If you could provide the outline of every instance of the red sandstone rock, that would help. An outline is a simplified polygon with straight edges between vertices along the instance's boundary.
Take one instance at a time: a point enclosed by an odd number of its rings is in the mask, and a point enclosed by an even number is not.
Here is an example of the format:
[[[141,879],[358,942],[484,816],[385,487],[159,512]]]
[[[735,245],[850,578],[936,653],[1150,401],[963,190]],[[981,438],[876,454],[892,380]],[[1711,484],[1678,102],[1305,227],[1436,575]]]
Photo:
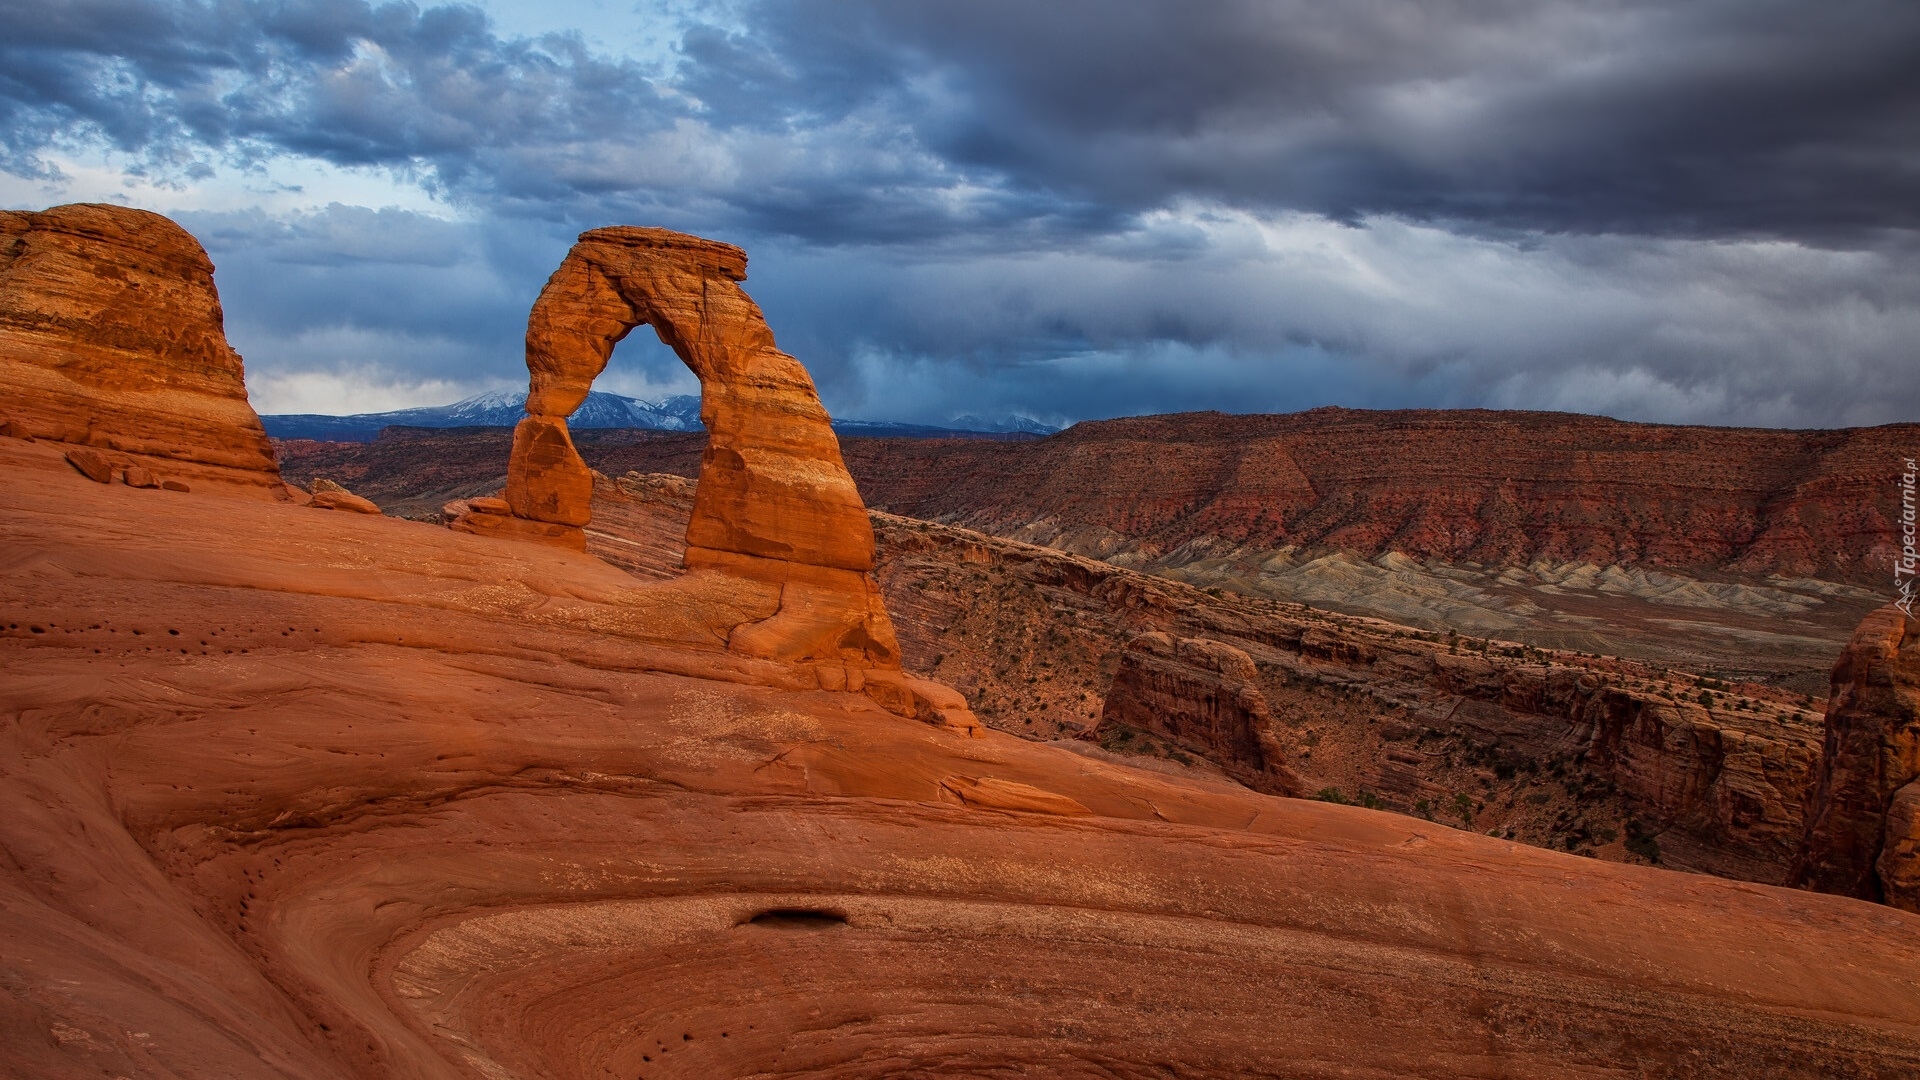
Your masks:
[[[88,478],[99,483],[111,483],[115,470],[115,464],[109,456],[98,451],[83,447],[76,447],[65,451],[65,459],[78,471]]]
[[[1287,764],[1266,701],[1257,684],[1258,670],[1246,652],[1218,641],[1175,637],[1154,631],[1135,638],[1125,649],[1105,700],[1099,725],[1086,736],[1097,740],[1123,726],[1152,733],[1194,747],[1254,789],[1281,795],[1301,795],[1300,779]]]
[[[130,453],[162,469],[260,488],[277,483],[277,470],[266,435],[246,397],[241,359],[227,343],[210,261],[192,236],[159,214],[113,206],[76,204],[36,213],[0,211],[0,391],[9,403],[10,422],[31,435]]]
[[[337,483],[323,478],[316,478],[311,485],[309,505],[317,508],[375,515],[381,514],[380,508],[372,502],[353,493]]]
[[[1290,415],[1184,414],[1084,422],[1048,439],[1030,442],[848,440],[847,461],[870,505],[893,513],[947,522],[1101,557],[1127,551],[1148,562],[1198,540],[1265,551],[1286,547],[1346,551],[1368,560],[1386,553],[1522,567],[1536,560],[1751,574],[1813,575],[1881,587],[1899,510],[1885,472],[1920,440],[1914,423],[1834,431],[1678,427],[1569,414],[1480,410],[1357,410],[1325,408]]]
[[[1487,804],[1473,811],[1474,825],[1527,843],[1618,860],[1646,860],[1652,848],[1623,842],[1638,837],[1658,844],[1661,865],[1774,884],[1788,882],[1804,835],[1802,808],[1821,755],[1820,718],[1801,707],[1798,695],[1763,686],[1714,684],[1714,707],[1698,704],[1705,678],[1659,665],[1446,636],[1232,593],[1210,591],[1065,553],[937,524],[874,513],[880,582],[908,664],[963,689],[981,723],[1038,740],[1067,737],[1095,726],[1125,644],[1148,630],[1222,641],[1252,657],[1288,761],[1309,792],[1332,788],[1373,805],[1460,822],[1456,798],[1465,792]],[[631,474],[597,488],[591,552],[639,576],[670,579],[681,562],[694,483],[681,477]],[[1220,762],[1217,747],[1136,738],[1107,748],[1167,761],[1174,752]]]
[[[1920,911],[1920,623],[1890,604],[1869,615],[1833,669],[1822,768],[1808,801],[1806,842],[1798,880],[1811,889],[1885,902],[1911,911]]]
[[[529,415],[517,425],[508,470],[507,502],[517,517],[575,527],[585,526],[590,519],[592,480],[590,471],[571,443],[564,416]]]
[[[107,1076],[358,1078],[989,1075],[1900,1076],[1920,1072],[1920,916],[1836,897],[1575,858],[1417,820],[1134,769],[994,732],[972,740],[900,719],[857,696],[776,683],[790,668],[659,638],[676,609],[604,562],[551,546],[502,544],[394,518],[304,514],[284,504],[207,496],[137,499],[123,488],[76,484],[56,448],[0,445],[0,518],[8,528],[0,601],[19,630],[0,632],[0,847],[1,1074],[57,1080]],[[996,812],[992,802],[1067,799],[1090,812]]]
[[[516,428],[505,494],[514,518],[577,529],[590,522],[593,477],[574,446],[564,418],[580,405],[620,339],[637,326],[649,325],[700,377],[707,440],[698,495],[687,533],[686,567],[744,578],[776,589],[778,608],[773,616],[730,632],[728,647],[746,655],[778,660],[898,666],[898,648],[872,579],[872,529],[809,376],[796,360],[778,350],[759,308],[736,283],[745,277],[746,256],[738,248],[660,229],[616,227],[585,232],[536,300],[528,323],[529,415]],[[477,509],[458,519],[464,529],[502,535],[526,530],[489,521]],[[575,546],[572,533],[551,538]]]
[[[158,489],[161,485],[161,480],[150,470],[140,466],[130,466],[124,471],[123,482],[130,487],[145,489]]]
[[[1029,785],[987,777],[952,776],[941,779],[940,786],[968,806],[1067,816],[1090,815],[1091,811],[1077,800]]]

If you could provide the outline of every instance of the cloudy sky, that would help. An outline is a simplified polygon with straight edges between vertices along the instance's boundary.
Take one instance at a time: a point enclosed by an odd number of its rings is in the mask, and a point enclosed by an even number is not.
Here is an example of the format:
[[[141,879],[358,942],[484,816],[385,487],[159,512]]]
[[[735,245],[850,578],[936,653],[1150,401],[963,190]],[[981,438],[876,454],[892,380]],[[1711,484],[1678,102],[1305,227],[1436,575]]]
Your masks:
[[[1920,420],[1920,10],[1911,0],[1692,0],[1682,3],[1418,0],[501,0],[440,6],[346,0],[0,0],[0,206],[110,200],[170,213],[204,241],[261,411],[354,412],[434,403],[525,382],[520,343],[529,304],[578,231],[610,223],[659,224],[741,244],[752,257],[748,282],[783,346],[809,366],[836,415],[938,422],[962,413],[1068,420],[1175,410],[1285,411],[1322,405],[1550,408],[1657,421],[1818,427]],[[690,375],[644,331],[624,342],[601,386],[647,397],[694,389]]]

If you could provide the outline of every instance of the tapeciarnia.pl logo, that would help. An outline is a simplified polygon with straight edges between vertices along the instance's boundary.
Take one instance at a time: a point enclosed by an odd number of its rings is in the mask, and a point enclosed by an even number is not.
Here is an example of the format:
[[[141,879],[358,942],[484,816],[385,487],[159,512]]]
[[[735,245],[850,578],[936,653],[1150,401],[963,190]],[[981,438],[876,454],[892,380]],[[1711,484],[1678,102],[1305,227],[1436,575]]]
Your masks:
[[[1894,602],[1909,618],[1914,616],[1916,562],[1920,560],[1916,552],[1916,518],[1915,485],[1917,472],[1915,459],[1907,457],[1904,461],[1904,471],[1901,475],[1901,508],[1900,519],[1901,547],[1894,563],[1895,584],[1900,597]]]

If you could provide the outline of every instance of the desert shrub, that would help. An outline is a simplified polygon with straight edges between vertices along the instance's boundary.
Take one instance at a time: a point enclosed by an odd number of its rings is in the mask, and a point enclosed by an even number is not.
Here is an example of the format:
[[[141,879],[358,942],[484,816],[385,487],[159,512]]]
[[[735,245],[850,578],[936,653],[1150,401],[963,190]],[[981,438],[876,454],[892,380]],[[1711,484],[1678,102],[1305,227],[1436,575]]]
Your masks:
[[[1347,806],[1348,801],[1341,791],[1334,787],[1326,787],[1315,793],[1313,799]]]

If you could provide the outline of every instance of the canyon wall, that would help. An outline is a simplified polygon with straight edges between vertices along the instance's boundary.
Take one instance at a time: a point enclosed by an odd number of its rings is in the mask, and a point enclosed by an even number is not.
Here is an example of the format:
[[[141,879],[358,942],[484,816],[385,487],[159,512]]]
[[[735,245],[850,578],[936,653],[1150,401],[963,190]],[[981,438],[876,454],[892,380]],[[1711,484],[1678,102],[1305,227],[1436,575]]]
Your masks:
[[[872,507],[1104,557],[1126,550],[1147,561],[1209,537],[1253,549],[1337,549],[1370,559],[1386,553],[1518,567],[1540,560],[1765,575],[1812,575],[1881,585],[1898,501],[1892,477],[1920,435],[1920,424],[1828,431],[1684,427],[1634,423],[1574,414],[1471,410],[1371,411],[1323,408],[1281,416],[1182,414],[1081,423],[1051,438],[1028,443],[927,442],[917,447],[852,445],[849,461]]]

